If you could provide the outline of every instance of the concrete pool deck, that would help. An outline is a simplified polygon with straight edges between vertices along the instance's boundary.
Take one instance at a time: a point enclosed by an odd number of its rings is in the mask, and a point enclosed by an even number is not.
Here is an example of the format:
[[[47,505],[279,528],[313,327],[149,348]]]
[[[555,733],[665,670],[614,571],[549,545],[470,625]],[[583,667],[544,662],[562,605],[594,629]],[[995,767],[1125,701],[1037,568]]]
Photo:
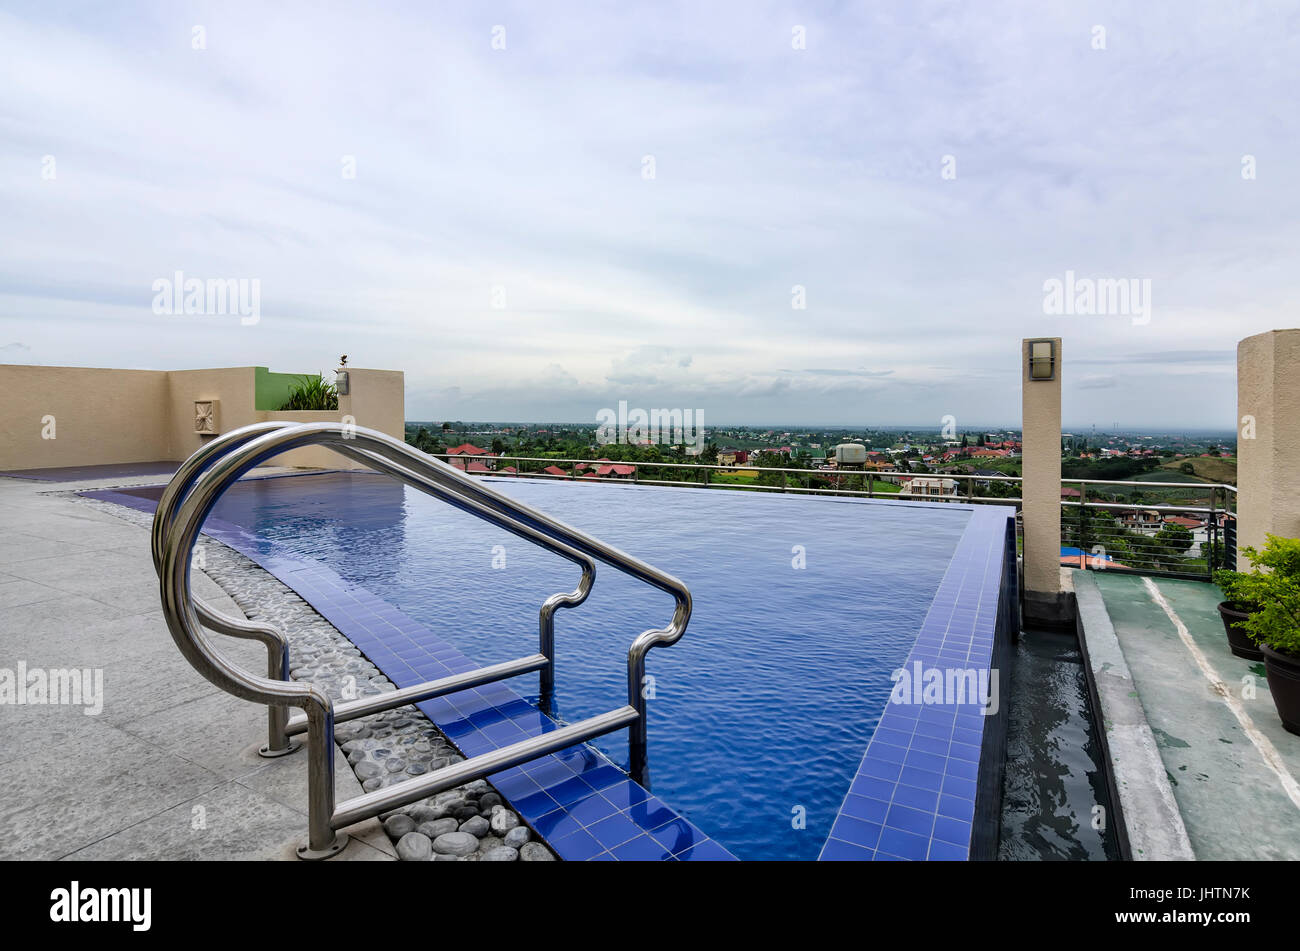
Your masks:
[[[1135,858],[1219,860],[1300,859],[1300,738],[1282,728],[1269,692],[1262,663],[1232,656],[1217,609],[1221,594],[1216,586],[1201,582],[1148,578],[1103,571],[1072,571],[1087,652],[1093,666],[1108,746]]]
[[[0,730],[7,754],[0,763],[0,859],[295,859],[293,848],[307,833],[305,756],[263,759],[254,750],[265,737],[265,709],[233,698],[200,678],[179,653],[162,618],[146,531],[62,494],[73,490],[157,482],[156,475],[58,484],[0,477],[0,668],[15,670],[93,669],[103,671],[103,708],[98,715],[87,715],[82,706],[0,703]],[[349,828],[354,843],[337,860],[395,860],[395,851],[377,819]],[[208,576],[195,572],[195,593],[223,612],[242,616],[237,606]],[[224,638],[221,649],[236,663],[258,670],[266,663],[261,646]],[[362,789],[341,753],[335,769],[340,799],[360,794]]]

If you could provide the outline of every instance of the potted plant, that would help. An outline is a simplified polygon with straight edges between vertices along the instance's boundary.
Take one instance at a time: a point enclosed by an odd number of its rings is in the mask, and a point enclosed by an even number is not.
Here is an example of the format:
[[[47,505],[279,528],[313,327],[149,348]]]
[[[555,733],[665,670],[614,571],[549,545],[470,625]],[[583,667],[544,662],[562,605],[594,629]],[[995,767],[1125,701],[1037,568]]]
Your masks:
[[[1256,609],[1242,623],[1246,633],[1261,647],[1269,688],[1282,723],[1289,732],[1300,734],[1300,539],[1289,539],[1269,534],[1262,552],[1251,548],[1243,549],[1253,568],[1235,581],[1235,594]]]
[[[1251,582],[1249,575],[1226,569],[1215,571],[1214,579],[1223,592],[1226,599],[1217,605],[1225,630],[1231,652],[1236,656],[1255,661],[1263,660],[1263,654],[1246,631],[1244,623],[1257,607],[1250,599],[1248,591]]]

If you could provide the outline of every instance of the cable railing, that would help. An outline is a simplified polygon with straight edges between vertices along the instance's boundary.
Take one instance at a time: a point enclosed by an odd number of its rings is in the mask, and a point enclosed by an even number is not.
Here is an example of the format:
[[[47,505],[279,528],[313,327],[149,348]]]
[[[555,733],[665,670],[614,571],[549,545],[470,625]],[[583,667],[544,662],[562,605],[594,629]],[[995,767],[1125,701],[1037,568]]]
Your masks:
[[[629,730],[630,772],[639,783],[649,785],[644,660],[650,648],[673,645],[683,635],[691,614],[691,593],[681,581],[607,544],[496,491],[485,484],[381,432],[337,423],[296,424],[264,423],[237,430],[213,440],[183,464],[165,490],[155,515],[151,543],[159,578],[164,615],[177,647],[201,675],[226,692],[270,707],[266,755],[281,755],[295,750],[294,736],[307,733],[309,833],[298,853],[302,858],[327,858],[341,851],[348,839],[339,829],[475,779],[624,728]],[[320,444],[572,561],[583,569],[578,589],[548,597],[539,615],[539,652],[516,660],[336,705],[316,684],[288,679],[289,649],[284,636],[270,626],[228,617],[195,600],[189,587],[192,552],[202,525],[223,493],[251,469],[287,450]],[[545,705],[554,689],[554,610],[583,603],[592,587],[595,559],[673,596],[675,608],[669,625],[644,632],[632,641],[627,660],[627,705],[337,804],[333,772],[335,723],[538,670]],[[262,678],[230,662],[207,640],[203,626],[222,634],[259,640],[268,647],[268,675]],[[295,706],[303,712],[291,718],[286,713]]]
[[[426,453],[472,475],[566,481],[590,481],[605,484],[632,484],[742,490],[798,494],[836,495],[888,499],[1009,504],[1021,502],[1018,495],[980,495],[977,490],[1020,483],[1020,476],[923,472],[912,472],[905,470],[823,469],[658,461],[631,461],[545,457]],[[948,486],[941,494],[912,494],[903,483],[918,480],[952,480],[966,484],[963,491]],[[537,468],[504,471],[512,463],[568,469],[564,474],[549,473]],[[612,466],[632,468],[631,474],[598,476],[596,469]],[[693,478],[667,479],[659,477],[662,469],[690,473]],[[499,468],[478,471],[468,468],[472,463],[490,461]],[[659,474],[647,477],[647,471]]]
[[[1061,563],[1068,567],[1136,572],[1207,580],[1217,568],[1236,564],[1236,486],[1214,483],[1080,479],[1062,479]],[[459,454],[437,454],[458,468],[467,469],[470,463],[489,461],[499,468],[472,473],[487,476],[837,496],[933,503],[1022,505],[1021,477],[990,472],[972,473],[886,469],[776,467],[739,464],[729,466],[702,462],[642,461]],[[601,467],[629,467],[631,472],[597,475]],[[543,471],[544,466],[565,469],[564,474]],[[1188,528],[1189,537],[1176,529]]]
[[[1082,480],[1064,480],[1078,497],[1062,500],[1062,564],[1071,567],[1212,581],[1215,569],[1236,566],[1236,487],[1227,484]]]

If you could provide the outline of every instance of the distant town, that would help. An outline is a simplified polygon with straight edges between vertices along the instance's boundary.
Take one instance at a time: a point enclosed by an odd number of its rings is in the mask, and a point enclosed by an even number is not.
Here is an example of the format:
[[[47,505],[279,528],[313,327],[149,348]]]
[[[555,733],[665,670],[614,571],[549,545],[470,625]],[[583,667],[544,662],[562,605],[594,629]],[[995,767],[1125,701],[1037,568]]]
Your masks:
[[[472,474],[563,480],[583,480],[819,494],[867,495],[917,501],[1013,501],[1020,496],[1022,432],[1014,429],[816,428],[714,427],[693,445],[635,441],[602,442],[595,425],[440,421],[407,421],[406,442]],[[1062,434],[1062,505],[1061,564],[1068,567],[1130,568],[1184,575],[1222,562],[1224,541],[1235,523],[1225,485],[1236,486],[1236,433],[1228,432],[1095,431]]]
[[[849,466],[856,472],[871,471],[943,475],[1021,475],[1021,433],[1014,429],[947,430],[892,427],[792,429],[738,426],[707,429],[702,447],[649,442],[601,442],[595,424],[503,423],[449,421],[407,421],[406,442],[432,454],[464,457],[462,463],[476,471],[496,471],[499,458],[588,460],[636,465],[691,463],[741,468],[781,468],[832,471]],[[1062,435],[1063,478],[1128,481],[1147,474],[1145,481],[1236,483],[1236,436],[1232,431],[1178,432],[1089,430]],[[836,446],[860,444],[860,452],[836,455]],[[609,476],[632,474],[610,471]]]

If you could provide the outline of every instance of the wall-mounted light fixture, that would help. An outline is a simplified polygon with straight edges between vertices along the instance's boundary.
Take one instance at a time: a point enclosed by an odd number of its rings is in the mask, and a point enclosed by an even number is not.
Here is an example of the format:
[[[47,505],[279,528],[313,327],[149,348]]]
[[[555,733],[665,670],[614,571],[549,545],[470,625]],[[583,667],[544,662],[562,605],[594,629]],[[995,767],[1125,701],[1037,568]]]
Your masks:
[[[1030,381],[1049,381],[1054,379],[1055,373],[1055,341],[1050,339],[1028,341],[1028,373]]]
[[[343,396],[349,395],[349,373],[343,369],[336,371],[336,391],[338,395]]]

